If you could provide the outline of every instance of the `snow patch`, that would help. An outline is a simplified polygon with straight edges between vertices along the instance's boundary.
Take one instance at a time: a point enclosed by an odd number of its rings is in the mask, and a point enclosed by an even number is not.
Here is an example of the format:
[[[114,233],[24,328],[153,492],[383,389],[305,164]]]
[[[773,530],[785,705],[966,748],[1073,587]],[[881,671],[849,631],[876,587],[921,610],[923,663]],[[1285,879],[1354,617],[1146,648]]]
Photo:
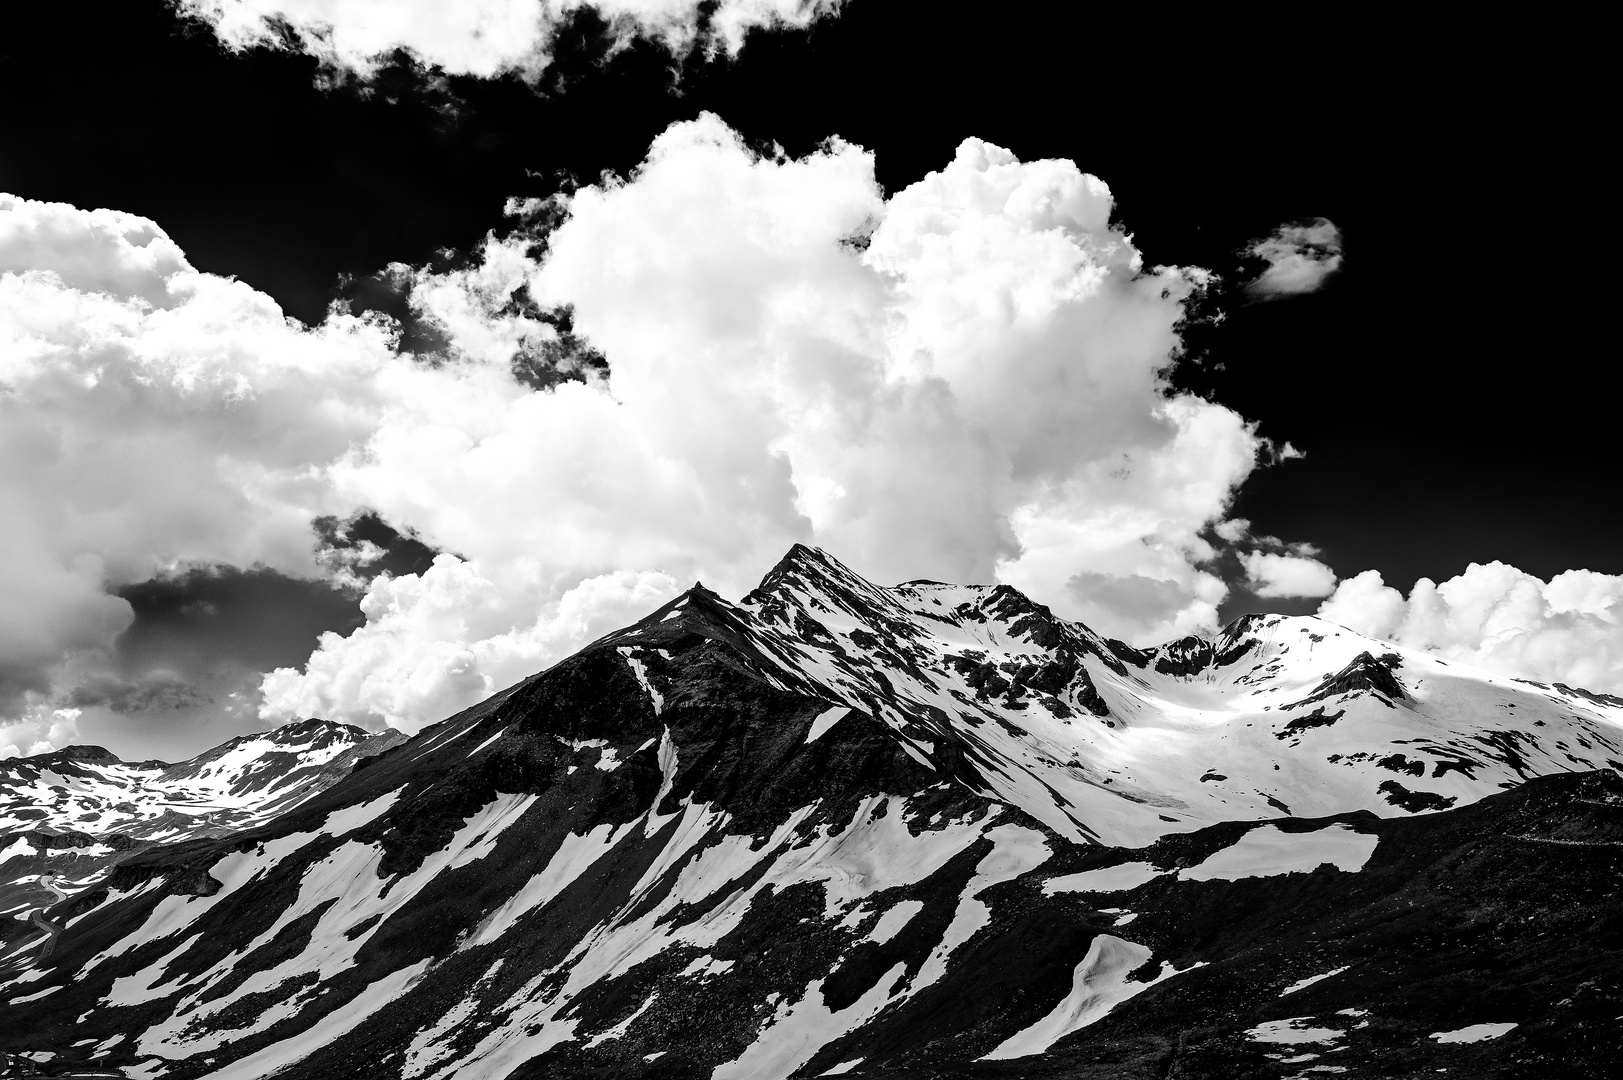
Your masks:
[[[1341,966],[1324,973],[1302,979],[1284,988],[1280,993],[1280,997],[1297,992],[1324,980],[1349,970],[1349,966]]]
[[[388,810],[399,798],[400,791],[396,790],[385,794],[365,803],[343,808],[328,815],[322,831],[333,836],[343,836],[376,819]]]
[[[418,1032],[406,1049],[405,1058],[401,1068],[401,1080],[412,1080],[430,1070],[449,1050],[439,1042],[472,1015],[477,1007],[477,999],[470,994],[441,1016],[437,1021]]]
[[[1053,1010],[1037,1022],[1007,1038],[980,1060],[998,1060],[1024,1057],[1044,1053],[1054,1042],[1103,1018],[1117,1005],[1156,984],[1181,972],[1165,964],[1156,978],[1147,982],[1131,982],[1127,975],[1150,960],[1152,951],[1145,946],[1102,933],[1094,938],[1084,959],[1075,967],[1071,991]]]
[[[1432,1033],[1429,1037],[1441,1044],[1464,1043],[1472,1043],[1499,1038],[1518,1026],[1516,1023],[1480,1023],[1451,1031]]]
[[[658,808],[665,800],[672,788],[678,763],[677,752],[668,727],[662,729],[657,759],[661,772],[661,784],[647,812],[644,833],[645,837],[652,837],[667,819],[676,815],[658,815]]]
[[[427,970],[432,961],[425,959],[374,982],[343,1007],[329,1012],[308,1029],[289,1038],[272,1044],[219,1070],[205,1074],[206,1080],[259,1080],[299,1061],[357,1027],[373,1013],[400,996]]]
[[[113,1006],[128,1006],[141,1004],[176,993],[180,987],[179,981],[166,989],[157,985],[167,966],[194,945],[202,935],[195,934],[155,961],[133,975],[121,977],[114,980],[107,995],[101,999],[101,1004]]]
[[[1136,862],[1076,873],[1055,878],[1044,883],[1043,891],[1046,896],[1062,892],[1103,892],[1130,891],[1158,877],[1163,873],[1150,864]]]
[[[503,728],[482,742],[466,755],[469,759],[496,742],[505,734],[507,729]]]
[[[732,960],[719,960],[707,955],[701,955],[693,960],[688,966],[678,973],[678,977],[700,977],[721,974],[732,968],[736,962]]]
[[[967,941],[990,921],[990,909],[976,897],[979,892],[1001,882],[1015,879],[1042,864],[1052,854],[1042,834],[1026,827],[1009,824],[988,829],[984,835],[996,845],[981,861],[961,897],[953,918],[943,936],[919,970],[912,983],[910,993],[915,994],[936,981],[945,973],[947,960],[957,947]]]
[[[662,713],[663,703],[663,697],[652,685],[648,678],[645,666],[635,655],[635,650],[630,647],[622,647],[617,650],[627,662],[631,668],[637,680],[650,699],[656,715]]]
[[[501,937],[526,913],[544,906],[604,855],[611,851],[635,823],[627,823],[618,829],[606,822],[597,825],[583,835],[566,834],[544,870],[534,876],[516,893],[482,921],[460,948],[465,949],[492,943]]]
[[[847,904],[889,888],[914,884],[933,874],[980,836],[982,822],[951,824],[941,829],[911,834],[904,820],[905,800],[887,795],[865,798],[845,830],[821,844],[808,868],[809,880],[825,880],[826,914],[830,917]]]
[[[587,1049],[592,1049],[609,1040],[622,1038],[628,1031],[632,1023],[652,1006],[659,996],[656,991],[648,997],[634,1012],[620,1022],[591,1039],[585,1044]]]
[[[882,944],[888,941],[903,929],[906,925],[924,906],[922,902],[917,900],[903,900],[888,909],[880,918],[864,940]]]
[[[1246,1034],[1254,1041],[1275,1044],[1290,1045],[1331,1042],[1341,1038],[1344,1033],[1336,1029],[1308,1026],[1314,1017],[1306,1016],[1265,1022],[1247,1030]]]
[[[1270,824],[1249,831],[1234,844],[1211,855],[1199,865],[1179,871],[1179,878],[1187,880],[1237,880],[1242,878],[1311,872],[1324,863],[1329,863],[1344,871],[1353,872],[1361,870],[1375,850],[1379,839],[1375,835],[1357,832],[1345,825],[1338,824],[1305,833],[1287,833]]]
[[[836,706],[825,710],[813,720],[805,740],[808,744],[815,741],[841,719],[853,711],[847,706]]]
[[[899,744],[905,753],[917,762],[922,765],[933,770],[934,766],[927,757],[906,740],[902,740]]]
[[[898,963],[858,1000],[840,1012],[831,1012],[823,1001],[821,979],[808,984],[803,998],[793,1005],[780,1004],[772,1019],[749,1048],[738,1058],[714,1069],[711,1080],[786,1080],[826,1045],[869,1020],[884,1007],[897,983],[905,976],[906,964]]]

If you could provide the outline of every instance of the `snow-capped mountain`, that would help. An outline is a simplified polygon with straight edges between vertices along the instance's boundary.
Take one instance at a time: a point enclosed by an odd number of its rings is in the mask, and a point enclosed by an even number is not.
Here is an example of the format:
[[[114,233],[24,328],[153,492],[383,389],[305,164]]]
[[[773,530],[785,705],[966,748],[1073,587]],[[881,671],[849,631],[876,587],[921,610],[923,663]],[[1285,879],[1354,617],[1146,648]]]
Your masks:
[[[116,832],[139,839],[174,840],[206,835],[210,829],[231,830],[286,810],[346,774],[357,760],[404,740],[397,732],[376,735],[353,726],[312,719],[230,740],[192,759],[174,765],[160,761],[125,762],[101,747],[81,745],[46,754],[0,761],[0,831],[44,827],[100,835]]]
[[[1623,699],[1485,675],[1309,617],[1253,616],[1236,621],[1214,639],[1191,637],[1151,650],[1136,650],[1061,619],[1012,588],[913,582],[889,589],[873,586],[822,553],[799,547],[739,606],[698,590],[611,639],[641,672],[658,671],[661,644],[682,628],[682,612],[697,609],[735,636],[764,679],[882,720],[918,758],[975,790],[1009,802],[1069,839],[1134,845],[1205,823],[1282,814],[1313,816],[1367,809],[1384,816],[1452,806],[1551,772],[1623,767]]]
[[[1557,1062],[1574,1077],[1622,1049],[1613,1016],[1623,1009],[1614,885],[1623,866],[1623,701],[1469,672],[1312,619],[1244,619],[1217,636],[1138,651],[1055,616],[1012,589],[917,582],[880,589],[821,553],[797,547],[739,604],[698,587],[634,625],[359,766],[311,799],[243,832],[143,850],[60,902],[40,888],[38,920],[9,935],[4,1049],[125,1067],[147,1077],[570,1077],[1281,1076],[1322,1068],[1503,1076],[1528,1062]]]
[[[81,888],[106,874],[115,863],[155,843],[224,836],[292,808],[347,775],[357,761],[405,741],[398,731],[376,735],[355,727],[312,719],[232,740],[178,765],[157,761],[125,762],[102,747],[78,745],[51,753],[0,761],[0,916],[33,908],[37,889],[31,883],[39,874],[47,874],[67,888]]]

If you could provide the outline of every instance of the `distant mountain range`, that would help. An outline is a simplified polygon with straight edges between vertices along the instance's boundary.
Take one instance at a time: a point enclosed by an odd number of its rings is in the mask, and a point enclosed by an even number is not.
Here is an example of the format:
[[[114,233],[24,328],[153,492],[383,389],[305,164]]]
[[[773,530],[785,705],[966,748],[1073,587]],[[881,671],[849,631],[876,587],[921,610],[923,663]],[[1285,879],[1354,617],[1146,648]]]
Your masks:
[[[401,732],[375,734],[347,725],[309,719],[263,733],[236,738],[178,765],[159,761],[125,762],[102,747],[79,745],[43,755],[0,761],[0,915],[12,915],[35,906],[37,890],[31,883],[39,873],[50,873],[66,888],[96,880],[127,855],[159,843],[223,836],[291,809],[346,776],[358,761],[405,741]]]
[[[1209,637],[1138,650],[1066,621],[1007,586],[872,585],[824,553],[798,546],[739,604],[697,587],[638,623],[397,746],[319,720],[229,744],[182,766],[122,763],[90,747],[0,764],[0,876],[8,885],[0,1048],[55,1068],[98,1066],[150,1077],[705,1077],[1201,1077],[1605,1075],[1623,1049],[1623,915],[1615,901],[1623,854],[1623,699],[1473,672],[1312,618],[1248,617]],[[83,874],[69,847],[109,848],[95,874]]]

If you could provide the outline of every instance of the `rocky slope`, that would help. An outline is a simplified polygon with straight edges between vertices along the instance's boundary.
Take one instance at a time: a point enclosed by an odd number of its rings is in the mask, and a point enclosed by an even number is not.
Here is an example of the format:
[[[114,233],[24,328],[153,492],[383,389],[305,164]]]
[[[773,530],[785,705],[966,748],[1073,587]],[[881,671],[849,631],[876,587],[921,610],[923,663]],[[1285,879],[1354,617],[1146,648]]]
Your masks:
[[[271,820],[226,837],[153,846],[44,913],[64,929],[48,957],[0,980],[8,1020],[0,1047],[168,1077],[568,1077],[1315,1076],[1332,1071],[1497,1076],[1560,1062],[1566,1076],[1593,1075],[1618,1049],[1620,921],[1611,899],[1623,848],[1620,702],[1580,691],[1488,678],[1310,619],[1244,619],[1217,636],[1141,651],[1102,638],[1004,587],[872,586],[821,553],[797,548],[740,604],[697,588],[633,626],[358,767],[345,779]]]

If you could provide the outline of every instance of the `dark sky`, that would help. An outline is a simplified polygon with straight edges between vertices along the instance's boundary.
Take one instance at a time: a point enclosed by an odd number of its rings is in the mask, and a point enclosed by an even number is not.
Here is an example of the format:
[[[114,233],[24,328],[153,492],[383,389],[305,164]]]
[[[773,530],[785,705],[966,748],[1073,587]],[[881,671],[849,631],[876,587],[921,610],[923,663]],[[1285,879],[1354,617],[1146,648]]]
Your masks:
[[[142,214],[161,223],[199,269],[238,277],[313,323],[335,298],[383,304],[368,280],[390,261],[424,264],[507,227],[502,202],[631,168],[669,122],[712,110],[754,142],[801,154],[833,134],[875,151],[880,179],[893,192],[946,163],[961,139],[974,134],[1030,158],[1063,156],[1107,180],[1146,260],[1239,272],[1235,251],[1285,221],[1328,216],[1346,236],[1346,269],[1318,294],[1246,306],[1233,297],[1215,301],[1225,320],[1196,332],[1176,383],[1218,399],[1308,456],[1255,474],[1236,506],[1258,533],[1314,542],[1339,575],[1375,567],[1395,586],[1456,575],[1468,562],[1502,559],[1544,578],[1570,568],[1623,572],[1611,355],[1601,324],[1611,288],[1592,279],[1614,230],[1599,161],[1608,140],[1570,136],[1590,97],[1584,63],[1555,68],[1524,62],[1541,47],[1536,31],[1372,23],[1367,15],[1238,23],[1228,15],[1197,20],[1156,7],[1137,18],[1070,3],[981,12],[899,0],[856,0],[808,33],[755,34],[738,60],[684,65],[646,44],[602,60],[602,28],[582,17],[538,89],[515,80],[429,79],[408,65],[391,68],[370,88],[319,89],[313,60],[285,53],[226,54],[209,33],[179,24],[159,0],[117,0],[8,11],[0,48],[0,191]],[[145,593],[127,643],[132,654],[185,634],[181,610],[209,590],[244,617],[267,604],[266,582],[243,578]],[[355,597],[308,597],[251,648],[285,663],[319,629],[353,626]],[[1289,606],[1236,593],[1223,614]]]

